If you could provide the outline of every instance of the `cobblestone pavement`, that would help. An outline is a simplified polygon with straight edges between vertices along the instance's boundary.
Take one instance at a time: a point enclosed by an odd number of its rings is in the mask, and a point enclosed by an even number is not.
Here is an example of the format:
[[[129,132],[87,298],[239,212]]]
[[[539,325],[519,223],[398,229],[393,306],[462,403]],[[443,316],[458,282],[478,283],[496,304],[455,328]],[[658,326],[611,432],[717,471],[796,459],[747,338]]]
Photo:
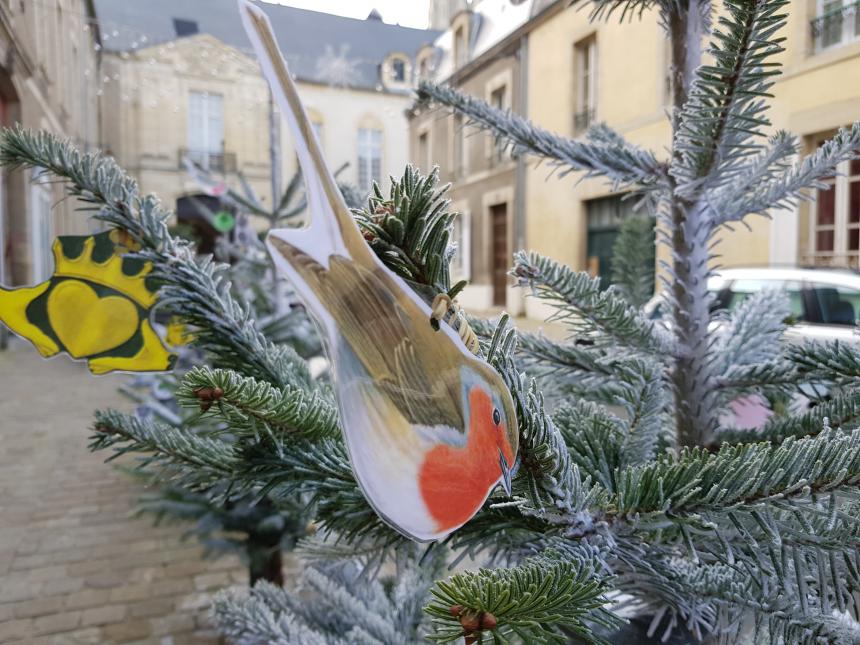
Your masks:
[[[115,389],[123,376],[91,377],[83,366],[61,356],[47,362],[21,341],[13,341],[8,351],[0,351],[0,643],[69,645],[88,643],[149,643],[171,645],[219,642],[207,621],[209,599],[214,590],[245,580],[245,573],[235,558],[202,561],[200,547],[193,541],[182,542],[183,526],[154,527],[150,517],[133,518],[129,515],[142,488],[126,474],[103,462],[104,455],[90,453],[86,446],[95,407],[130,407]]]

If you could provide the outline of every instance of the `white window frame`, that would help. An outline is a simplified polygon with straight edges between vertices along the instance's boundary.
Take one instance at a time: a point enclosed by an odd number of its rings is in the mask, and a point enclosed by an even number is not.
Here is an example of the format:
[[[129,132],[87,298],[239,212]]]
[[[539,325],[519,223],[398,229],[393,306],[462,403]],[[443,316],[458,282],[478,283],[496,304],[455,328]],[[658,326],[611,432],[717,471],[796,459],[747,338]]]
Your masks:
[[[224,99],[223,95],[206,91],[190,90],[189,95],[188,122],[187,141],[189,153],[192,159],[206,169],[210,169],[211,158],[217,156],[223,157],[224,151]],[[200,114],[196,115],[195,102],[199,97]]]
[[[586,128],[577,128],[574,122],[574,131],[584,130],[596,120],[597,112],[598,81],[597,36],[593,34],[579,41],[574,45],[575,69],[576,78],[575,83],[575,101],[576,111],[573,119],[578,115],[587,113],[591,116]],[[582,91],[584,86],[587,91]]]
[[[816,262],[826,259],[833,261],[837,264],[847,263],[852,266],[860,266],[860,249],[849,250],[849,229],[860,229],[860,222],[850,223],[849,218],[850,196],[850,188],[852,183],[860,181],[860,174],[850,175],[851,161],[844,161],[837,164],[835,177],[825,182],[833,186],[830,190],[834,191],[834,245],[832,251],[826,250],[819,251],[817,244],[817,231],[829,229],[830,225],[818,227],[818,214],[817,207],[820,190],[815,191],[816,200],[811,204],[809,221],[810,233],[810,247]]]
[[[469,144],[466,129],[466,121],[462,114],[457,113],[451,116],[451,123],[453,144],[451,148],[451,166],[454,170],[454,177],[461,178],[468,176],[469,170]]]
[[[511,70],[506,70],[493,77],[486,83],[484,92],[485,100],[488,104],[498,107],[494,104],[493,98],[494,94],[500,89],[504,90],[501,109],[506,110],[510,110],[512,106],[513,92],[513,76]],[[509,155],[504,151],[499,154],[499,147],[496,142],[495,137],[489,133],[484,134],[485,147],[484,152],[487,159],[491,166],[500,164],[509,159]]]
[[[416,155],[419,168],[424,174],[429,174],[433,166],[432,161],[433,154],[432,151],[432,136],[430,127],[429,125],[420,129],[417,134],[417,146]],[[426,143],[426,149],[422,149],[422,138]]]
[[[814,39],[813,48],[816,53],[826,51],[855,41],[860,40],[860,26],[857,15],[860,9],[856,8],[845,10],[845,7],[850,7],[855,4],[855,0],[821,0],[817,0],[816,5],[816,18],[822,17],[825,13],[825,6],[839,1],[843,12],[841,35],[838,40],[832,43],[822,46],[821,41],[823,33],[819,33]]]
[[[368,192],[372,189],[373,181],[381,182],[383,163],[383,129],[375,127],[363,127],[358,129],[357,144],[357,182],[360,189]],[[376,158],[378,158],[379,166],[377,174],[373,172],[374,151],[376,151]],[[362,182],[364,172],[367,175]]]
[[[32,279],[34,283],[45,281],[51,276],[53,267],[51,251],[54,237],[52,208],[53,202],[49,178],[42,169],[34,168],[32,172],[32,179],[30,201],[30,236]]]
[[[5,256],[6,246],[5,234],[6,228],[6,209],[5,205],[6,197],[6,187],[5,183],[6,177],[5,168],[0,167],[0,285],[6,285],[5,267],[6,263],[6,254]]]

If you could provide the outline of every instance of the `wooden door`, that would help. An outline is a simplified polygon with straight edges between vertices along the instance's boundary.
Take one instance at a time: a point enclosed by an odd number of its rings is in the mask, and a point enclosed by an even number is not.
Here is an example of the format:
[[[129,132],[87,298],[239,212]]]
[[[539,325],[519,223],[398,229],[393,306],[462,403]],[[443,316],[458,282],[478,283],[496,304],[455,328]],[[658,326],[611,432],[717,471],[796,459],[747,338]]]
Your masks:
[[[512,261],[508,246],[507,203],[502,203],[490,206],[491,232],[491,261],[493,296],[493,306],[504,307],[506,303],[506,291],[508,279],[507,273]]]

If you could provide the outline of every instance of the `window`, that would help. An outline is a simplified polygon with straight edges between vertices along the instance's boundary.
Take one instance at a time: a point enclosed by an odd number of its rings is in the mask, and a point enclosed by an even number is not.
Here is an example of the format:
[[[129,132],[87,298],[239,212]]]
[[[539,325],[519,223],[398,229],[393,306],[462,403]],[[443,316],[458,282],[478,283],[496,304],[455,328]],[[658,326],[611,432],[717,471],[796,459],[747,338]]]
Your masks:
[[[467,55],[465,33],[464,27],[460,26],[454,31],[454,58],[455,68],[461,68],[467,61]]]
[[[454,173],[456,177],[464,177],[467,173],[467,142],[465,136],[465,127],[463,115],[458,113],[453,116],[453,157]]]
[[[580,132],[588,128],[594,122],[596,115],[597,83],[596,38],[592,36],[576,44],[574,48],[574,59],[575,81],[574,85],[575,99],[574,132]]]
[[[838,285],[818,283],[810,284],[812,295],[812,301],[817,311],[809,320],[823,324],[851,326],[856,325],[858,308],[860,304],[860,291]]]
[[[429,132],[426,131],[419,134],[418,138],[417,161],[420,169],[425,172],[429,172],[431,163],[430,159]]]
[[[812,263],[820,265],[845,265],[857,267],[860,262],[860,159],[839,163],[836,175],[822,180],[829,188],[816,191],[816,201],[812,204],[811,229]]]
[[[490,97],[490,104],[495,108],[503,110],[507,108],[507,88],[504,84],[492,90]],[[505,157],[505,153],[504,142],[498,139],[493,141],[493,146],[491,156],[491,160],[495,163],[501,162]]]
[[[372,188],[372,183],[381,181],[382,134],[380,129],[362,128],[358,134],[358,182],[361,189],[369,192]]]
[[[191,92],[189,98],[188,125],[188,155],[191,160],[199,164],[206,169],[217,170],[223,170],[224,161],[223,146],[223,99],[221,95],[205,92]]]
[[[392,79],[396,82],[405,82],[406,78],[406,65],[404,59],[395,59],[392,64]]]
[[[730,289],[730,293],[727,304],[728,310],[733,310],[750,295],[766,289],[784,291],[788,297],[791,317],[797,321],[804,321],[809,319],[804,303],[802,287],[799,282],[761,279],[743,279],[732,281]]]
[[[173,18],[174,31],[177,37],[184,37],[194,35],[199,33],[198,24],[196,20]]]
[[[608,288],[611,283],[613,249],[621,223],[624,218],[633,214],[634,200],[624,199],[624,195],[615,195],[607,197],[586,201],[587,232],[587,271],[593,276],[599,277],[601,282],[601,288]]]
[[[817,15],[810,23],[814,44],[814,50],[820,51],[830,47],[852,41],[860,37],[860,4],[855,0],[817,0]]]
[[[33,182],[31,190],[31,239],[32,277],[34,282],[40,282],[48,279],[53,271],[53,263],[51,251],[53,239],[52,202],[49,179],[42,170],[33,169]]]
[[[471,276],[471,220],[469,212],[464,212],[457,215],[454,219],[452,225],[452,240],[456,245],[456,249],[451,261],[450,268],[451,277],[455,280],[469,280]]]

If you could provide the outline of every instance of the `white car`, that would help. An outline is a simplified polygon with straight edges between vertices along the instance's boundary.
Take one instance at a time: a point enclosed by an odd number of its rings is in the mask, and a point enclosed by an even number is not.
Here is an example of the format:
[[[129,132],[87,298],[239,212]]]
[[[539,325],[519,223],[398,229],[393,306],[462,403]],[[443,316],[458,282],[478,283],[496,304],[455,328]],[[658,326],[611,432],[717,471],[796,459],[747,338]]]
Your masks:
[[[860,313],[860,273],[854,271],[824,268],[734,268],[722,270],[708,281],[708,289],[715,295],[714,308],[730,310],[751,294],[766,288],[785,290],[789,298],[792,317],[795,321],[786,333],[787,337],[794,340],[808,339],[843,340],[860,343],[860,329],[857,324]],[[665,317],[666,304],[662,296],[657,295],[645,306],[645,313],[656,321]]]

